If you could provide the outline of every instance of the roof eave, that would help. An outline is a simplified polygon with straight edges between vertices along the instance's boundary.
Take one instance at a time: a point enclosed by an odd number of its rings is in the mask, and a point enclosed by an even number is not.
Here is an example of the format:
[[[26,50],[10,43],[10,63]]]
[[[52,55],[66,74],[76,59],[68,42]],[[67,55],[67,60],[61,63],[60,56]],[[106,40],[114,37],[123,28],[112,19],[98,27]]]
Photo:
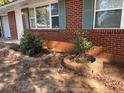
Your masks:
[[[1,6],[0,5],[0,10],[3,9],[4,9],[11,6],[18,4],[27,0],[19,0],[14,2]]]

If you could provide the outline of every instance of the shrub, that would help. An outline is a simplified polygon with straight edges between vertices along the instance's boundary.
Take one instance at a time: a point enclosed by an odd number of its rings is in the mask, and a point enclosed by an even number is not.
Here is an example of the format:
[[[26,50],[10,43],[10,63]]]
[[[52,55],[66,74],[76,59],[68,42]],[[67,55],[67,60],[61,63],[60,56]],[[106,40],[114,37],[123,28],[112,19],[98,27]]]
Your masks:
[[[82,53],[83,52],[84,53],[89,50],[92,46],[90,42],[88,42],[86,38],[81,38],[81,37],[77,39],[76,42],[77,45],[75,49],[75,53],[78,54]]]
[[[76,44],[77,44],[74,52],[77,54],[75,55],[78,55],[82,53],[83,52],[84,53],[89,50],[92,46],[91,42],[90,42],[85,38],[82,36],[80,31],[76,32],[77,37],[73,40]]]
[[[36,34],[30,33],[32,32],[27,32],[27,34],[26,32],[21,40],[20,45],[20,51],[24,54],[29,55],[27,56],[32,56],[36,54],[41,52],[42,48],[42,41],[40,40],[42,40],[41,36],[40,36]]]
[[[20,45],[15,43],[12,43],[10,47],[10,49],[12,49],[16,51],[19,51],[20,49]]]

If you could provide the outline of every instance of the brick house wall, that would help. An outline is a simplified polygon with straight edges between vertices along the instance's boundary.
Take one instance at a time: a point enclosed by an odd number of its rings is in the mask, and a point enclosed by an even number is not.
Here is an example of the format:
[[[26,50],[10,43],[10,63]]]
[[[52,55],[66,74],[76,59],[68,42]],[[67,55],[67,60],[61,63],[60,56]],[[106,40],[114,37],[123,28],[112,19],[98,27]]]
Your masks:
[[[84,31],[84,34],[83,35],[89,39],[95,46],[103,46],[105,49],[105,56],[107,57],[109,53],[111,55],[112,54],[114,58],[115,56],[118,57],[120,60],[120,58],[124,58],[124,30],[113,30],[115,29],[104,30],[105,29],[101,30],[100,29],[94,30],[93,29],[86,31],[87,30],[83,30],[82,25],[83,21],[83,0],[66,0],[66,29],[52,30],[49,29],[45,30],[46,29],[42,30],[40,29],[30,30],[33,32],[38,33],[46,37],[46,39],[61,40],[68,40],[70,38],[74,37],[74,36],[73,32],[75,31],[82,30],[83,33]]]

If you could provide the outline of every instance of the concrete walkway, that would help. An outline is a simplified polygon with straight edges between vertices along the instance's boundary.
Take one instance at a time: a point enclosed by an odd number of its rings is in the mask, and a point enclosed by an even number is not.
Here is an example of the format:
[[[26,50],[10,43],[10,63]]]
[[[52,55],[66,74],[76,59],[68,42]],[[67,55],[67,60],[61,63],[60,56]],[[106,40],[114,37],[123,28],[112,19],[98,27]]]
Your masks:
[[[16,40],[6,39],[0,38],[0,42],[9,43],[15,43],[19,44],[20,42],[20,40]]]

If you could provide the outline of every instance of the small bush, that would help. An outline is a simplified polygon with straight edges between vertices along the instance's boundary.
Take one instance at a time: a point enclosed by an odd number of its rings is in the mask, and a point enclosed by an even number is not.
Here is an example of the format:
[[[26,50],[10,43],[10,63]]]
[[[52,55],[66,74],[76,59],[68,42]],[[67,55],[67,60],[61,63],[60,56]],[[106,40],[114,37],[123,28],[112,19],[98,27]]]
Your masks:
[[[12,45],[11,43],[10,49],[12,49],[16,51],[19,51],[20,49],[20,45],[15,43],[13,43]]]
[[[29,55],[27,56],[32,56],[41,52],[42,48],[42,44],[41,40],[42,40],[41,36],[40,36],[36,34],[30,33],[32,32],[27,32],[27,34],[26,32],[21,40],[20,45],[20,51],[24,54]]]
[[[80,34],[82,33],[78,31],[77,33],[76,31],[77,38],[76,38],[72,40],[77,44],[74,52],[77,54],[75,55],[78,55],[82,53],[83,52],[84,53],[89,50],[92,46],[91,42],[90,42]]]

